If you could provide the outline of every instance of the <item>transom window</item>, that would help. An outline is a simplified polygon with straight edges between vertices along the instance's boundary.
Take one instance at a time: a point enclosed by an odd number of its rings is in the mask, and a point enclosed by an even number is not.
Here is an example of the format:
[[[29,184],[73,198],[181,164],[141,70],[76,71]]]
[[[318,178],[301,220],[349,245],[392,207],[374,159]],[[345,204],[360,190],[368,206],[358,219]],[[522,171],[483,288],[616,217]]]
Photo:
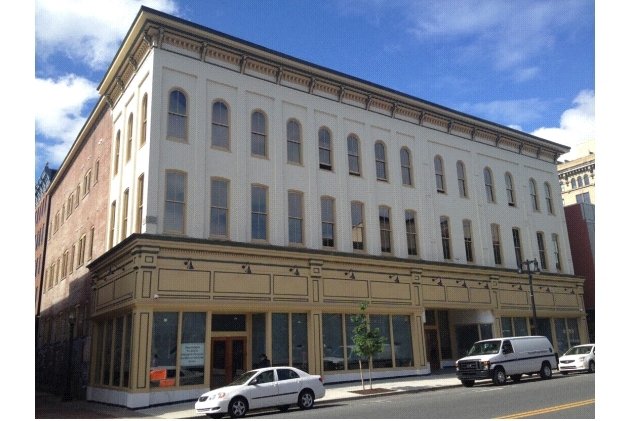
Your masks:
[[[319,145],[319,168],[325,170],[332,171],[332,157],[331,138],[331,134],[327,129],[321,128],[318,133]]]
[[[211,138],[212,146],[227,149],[229,149],[229,119],[228,108],[226,104],[220,101],[216,101],[212,107],[212,129]]]

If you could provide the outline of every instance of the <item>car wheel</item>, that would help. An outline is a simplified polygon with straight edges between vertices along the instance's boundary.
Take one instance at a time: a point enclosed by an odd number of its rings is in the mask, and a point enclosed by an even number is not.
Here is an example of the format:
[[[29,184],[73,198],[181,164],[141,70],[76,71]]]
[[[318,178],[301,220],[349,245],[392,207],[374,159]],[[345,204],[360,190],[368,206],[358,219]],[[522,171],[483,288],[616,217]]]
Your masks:
[[[545,362],[542,365],[541,369],[539,374],[542,379],[550,379],[552,376],[552,371],[550,366],[549,363]]]
[[[589,362],[588,371],[590,373],[595,373],[595,361],[591,361]]]
[[[277,409],[282,412],[287,412],[290,407],[290,405],[281,405],[283,406],[278,406]]]
[[[520,381],[522,376],[521,374],[517,374],[515,375],[511,375],[510,377],[512,381],[516,383]]]
[[[298,405],[302,410],[310,409],[313,407],[314,401],[314,395],[312,391],[307,390],[301,392],[298,399]]]
[[[461,380],[461,383],[466,387],[472,387],[474,385],[475,381],[473,380]]]
[[[247,403],[244,398],[239,397],[232,400],[229,405],[228,410],[231,418],[239,418],[243,417],[246,413],[248,408],[247,407]]]
[[[493,383],[496,385],[501,386],[499,385],[504,385],[506,381],[506,376],[503,368],[499,367],[494,370],[493,377]]]

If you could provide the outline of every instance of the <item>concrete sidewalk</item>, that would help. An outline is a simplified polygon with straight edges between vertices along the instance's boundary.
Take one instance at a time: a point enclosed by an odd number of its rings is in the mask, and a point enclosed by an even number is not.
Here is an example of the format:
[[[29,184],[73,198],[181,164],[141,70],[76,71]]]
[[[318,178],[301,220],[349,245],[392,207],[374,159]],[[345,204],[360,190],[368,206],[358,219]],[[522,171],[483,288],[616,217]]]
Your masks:
[[[80,418],[130,418],[173,419],[198,418],[207,419],[205,415],[197,415],[194,408],[194,401],[164,405],[135,410],[92,402],[78,401],[62,402],[60,397],[47,394],[36,393],[36,409],[35,418],[75,419]],[[447,369],[434,374],[401,378],[372,380],[372,391],[367,380],[365,380],[365,391],[359,382],[326,385],[326,394],[324,398],[316,400],[315,405],[353,399],[359,399],[372,396],[378,396],[436,390],[445,388],[460,387],[462,383],[456,378],[455,371]]]

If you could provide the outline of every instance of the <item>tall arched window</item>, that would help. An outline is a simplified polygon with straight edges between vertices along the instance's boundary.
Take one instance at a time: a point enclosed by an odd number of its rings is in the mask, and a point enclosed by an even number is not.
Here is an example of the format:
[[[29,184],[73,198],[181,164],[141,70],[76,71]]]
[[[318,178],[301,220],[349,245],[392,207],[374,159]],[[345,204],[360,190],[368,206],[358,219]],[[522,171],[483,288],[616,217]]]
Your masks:
[[[401,166],[402,178],[402,184],[410,186],[412,185],[412,172],[410,154],[409,150],[406,148],[401,148],[400,153]]]
[[[572,178],[571,181],[571,187],[572,189],[576,189],[577,187],[576,179]]]
[[[551,189],[550,185],[546,182],[544,185],[545,194],[546,206],[549,214],[554,214],[554,209],[553,205]]]
[[[460,197],[467,197],[467,189],[466,176],[465,171],[464,164],[462,161],[458,161],[457,164],[457,173],[459,192]]]
[[[185,94],[179,90],[172,90],[169,95],[168,121],[167,122],[167,136],[174,139],[186,141],[187,137],[187,100]]]
[[[216,101],[212,107],[212,124],[211,143],[213,147],[229,149],[229,117],[227,105],[221,101]]]
[[[577,179],[577,181],[578,187],[582,187],[583,185],[583,181],[582,177],[579,176]]]
[[[331,135],[329,130],[325,128],[321,128],[318,132],[319,152],[319,168],[325,170],[332,170],[332,154]]]
[[[301,164],[301,138],[300,127],[298,123],[294,120],[290,120],[287,124],[287,148],[288,162],[299,164]]]
[[[495,201],[494,195],[494,191],[493,180],[491,170],[487,167],[483,170],[484,175],[485,189],[487,200],[487,202],[492,203]]]
[[[116,136],[116,140],[114,154],[114,161],[113,176],[117,175],[118,171],[119,162],[120,148],[120,138],[121,134],[120,130],[118,130]]]
[[[129,115],[127,133],[127,140],[126,157],[126,161],[128,161],[131,159],[131,155],[133,139],[133,113]]]
[[[585,174],[584,177],[584,184],[587,185],[585,186],[590,185],[590,180],[589,175]]]
[[[437,154],[434,159],[435,173],[436,184],[437,192],[441,193],[445,193],[444,172],[443,167],[443,163],[442,158]]]
[[[530,190],[531,200],[533,211],[539,211],[538,196],[537,190],[536,183],[534,179],[530,179],[529,186],[530,184]]]
[[[506,191],[508,203],[509,206],[515,206],[515,201],[513,183],[512,176],[509,172],[505,172],[505,179]]]
[[[265,157],[267,156],[267,145],[266,136],[267,132],[266,123],[266,118],[264,114],[257,111],[252,113],[251,122],[251,151],[252,155],[255,155]]]
[[[375,158],[377,179],[380,180],[386,181],[387,178],[386,154],[384,145],[380,142],[375,142]]]
[[[148,96],[146,93],[143,97],[141,108],[141,134],[139,147],[141,147],[146,143],[147,129],[147,118]]]
[[[354,135],[349,135],[347,138],[347,149],[348,153],[349,173],[350,175],[361,176],[361,162],[360,160],[359,141]]]

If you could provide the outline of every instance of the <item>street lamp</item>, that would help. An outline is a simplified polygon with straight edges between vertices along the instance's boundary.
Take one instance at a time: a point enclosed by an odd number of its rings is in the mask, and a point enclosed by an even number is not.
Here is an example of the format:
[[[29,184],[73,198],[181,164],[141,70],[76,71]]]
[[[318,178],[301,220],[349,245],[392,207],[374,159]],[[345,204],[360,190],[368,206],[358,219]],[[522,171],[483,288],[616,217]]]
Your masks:
[[[522,262],[521,266],[518,270],[519,275],[524,273],[524,265],[526,268],[526,270],[529,277],[529,282],[531,303],[533,316],[534,328],[534,335],[537,335],[537,323],[536,308],[533,289],[532,276],[533,272],[539,274],[541,273],[537,259],[527,260]],[[533,264],[533,271],[531,271],[531,264]]]
[[[69,328],[68,355],[68,361],[66,381],[65,390],[64,394],[62,398],[63,401],[71,401],[72,399],[71,385],[72,371],[72,360],[73,342],[75,319],[74,312],[71,312],[68,317]]]

